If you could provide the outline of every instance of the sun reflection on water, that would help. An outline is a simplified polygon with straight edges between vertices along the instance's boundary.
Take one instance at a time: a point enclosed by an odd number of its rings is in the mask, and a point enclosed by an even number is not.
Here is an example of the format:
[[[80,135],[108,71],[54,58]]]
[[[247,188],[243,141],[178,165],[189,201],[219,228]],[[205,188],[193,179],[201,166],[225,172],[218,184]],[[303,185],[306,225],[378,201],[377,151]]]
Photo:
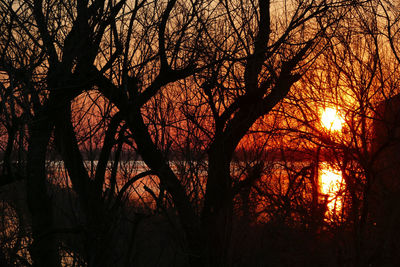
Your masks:
[[[342,192],[344,188],[345,183],[342,177],[342,173],[340,170],[336,170],[330,167],[326,164],[322,164],[320,168],[320,192],[324,198],[327,203],[327,210],[325,214],[325,218],[329,218],[335,215],[339,215],[342,209],[343,203],[343,199]]]

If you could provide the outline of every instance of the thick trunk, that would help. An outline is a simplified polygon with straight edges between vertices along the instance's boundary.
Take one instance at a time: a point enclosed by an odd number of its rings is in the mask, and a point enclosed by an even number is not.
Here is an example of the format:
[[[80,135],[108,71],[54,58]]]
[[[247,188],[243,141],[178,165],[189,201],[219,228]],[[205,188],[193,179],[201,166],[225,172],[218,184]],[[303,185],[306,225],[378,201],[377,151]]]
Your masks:
[[[226,266],[228,262],[228,256],[231,233],[232,221],[232,184],[230,174],[230,163],[232,153],[224,150],[224,145],[216,146],[210,150],[209,155],[208,177],[205,202],[202,215],[202,227],[207,237],[208,262],[210,266]]]
[[[262,101],[255,101],[251,106],[244,105],[236,114],[233,119],[229,122],[224,131],[217,133],[215,139],[208,152],[208,177],[205,198],[205,202],[202,214],[202,226],[208,237],[208,247],[209,261],[211,266],[224,266],[228,265],[229,248],[231,233],[233,210],[233,193],[232,182],[230,174],[230,164],[236,147],[256,120],[264,114],[265,110]]]
[[[58,252],[58,247],[56,237],[50,233],[53,227],[53,216],[51,200],[46,189],[46,171],[45,167],[46,151],[52,130],[51,123],[42,116],[30,124],[30,131],[27,166],[27,198],[29,207],[32,217],[32,227],[33,243],[30,249],[31,256],[35,266],[60,266],[60,258]]]

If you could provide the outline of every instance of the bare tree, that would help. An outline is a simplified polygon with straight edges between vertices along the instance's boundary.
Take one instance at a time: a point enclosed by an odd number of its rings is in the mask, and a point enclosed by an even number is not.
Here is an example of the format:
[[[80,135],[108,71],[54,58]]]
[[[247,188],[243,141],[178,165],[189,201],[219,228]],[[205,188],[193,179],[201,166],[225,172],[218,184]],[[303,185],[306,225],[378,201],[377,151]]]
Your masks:
[[[143,39],[136,41],[138,45],[128,36],[129,44],[125,48],[121,74],[114,81],[105,75],[99,76],[97,82],[98,90],[118,108],[131,131],[139,153],[148,166],[155,171],[170,194],[177,209],[191,249],[194,255],[192,264],[220,266],[226,264],[229,247],[234,193],[230,168],[235,149],[257,119],[270,112],[275,105],[285,97],[294,83],[300,79],[307,65],[313,63],[311,51],[321,49],[324,43],[323,38],[330,33],[330,29],[338,22],[350,3],[344,2],[292,2],[288,3],[250,2],[243,3],[226,1],[199,5],[186,5],[177,1],[167,1],[165,10],[160,13],[154,12],[159,17],[154,36],[148,33],[146,37],[156,41],[155,50],[145,59],[126,56],[133,53],[130,47],[139,47]],[[207,164],[206,187],[202,209],[199,217],[191,202],[180,178],[171,168],[161,146],[151,137],[151,127],[147,124],[145,108],[154,97],[165,90],[174,90],[168,85],[194,74],[195,79],[186,90],[192,90],[187,95],[193,99],[201,99],[193,105],[203,104],[208,120],[199,121],[198,118],[190,118],[202,131],[206,137],[205,147],[208,155]],[[189,14],[184,18],[179,17],[176,12],[187,7]],[[185,49],[188,42],[193,42],[190,50]],[[145,66],[154,66],[149,73],[142,72],[149,69]],[[175,19],[181,22],[172,29]],[[193,50],[193,43],[201,49]],[[169,35],[174,28],[177,34]],[[126,32],[131,32],[131,25]]]
[[[155,1],[37,1],[0,2],[1,9],[6,16],[1,25],[6,34],[1,37],[2,71],[8,71],[9,78],[20,70],[27,76],[17,78],[22,94],[14,93],[15,99],[23,98],[18,104],[24,112],[28,131],[27,180],[27,193],[32,219],[33,244],[31,250],[32,261],[39,266],[60,266],[52,203],[47,187],[46,153],[52,141],[61,156],[84,217],[84,228],[81,232],[86,263],[93,266],[110,265],[112,261],[113,245],[118,238],[112,228],[120,223],[119,214],[114,212],[114,207],[120,207],[133,183],[151,174],[157,186],[144,190],[154,198],[158,208],[170,214],[167,208],[173,208],[178,212],[179,225],[184,231],[189,261],[192,266],[223,266],[229,264],[230,250],[235,201],[246,188],[255,188],[267,166],[262,163],[261,157],[244,167],[243,175],[235,174],[233,160],[241,144],[258,121],[271,112],[274,107],[283,100],[323,50],[344,16],[355,4],[351,1],[179,1],[175,0]],[[124,147],[132,147],[147,165],[146,171],[131,177],[119,189],[118,162]],[[90,103],[94,105],[105,103],[105,108],[95,108],[96,114],[80,116],[74,107],[89,111],[83,99],[97,96]],[[285,169],[296,185],[304,184],[287,164]],[[85,145],[93,155],[89,169],[82,152]],[[16,61],[17,54],[28,54],[29,63]],[[171,163],[171,158],[183,150],[181,162]],[[6,83],[2,88],[4,97],[8,89],[18,88]],[[108,173],[108,164],[113,155],[116,162]],[[284,218],[291,209],[278,209]],[[292,191],[289,202],[293,202],[298,192]],[[9,106],[13,102],[6,97],[3,101]],[[9,127],[9,137],[13,140],[12,127]],[[96,158],[92,152],[94,148],[100,153]],[[130,262],[129,250],[126,263]],[[78,118],[88,119],[84,123]]]

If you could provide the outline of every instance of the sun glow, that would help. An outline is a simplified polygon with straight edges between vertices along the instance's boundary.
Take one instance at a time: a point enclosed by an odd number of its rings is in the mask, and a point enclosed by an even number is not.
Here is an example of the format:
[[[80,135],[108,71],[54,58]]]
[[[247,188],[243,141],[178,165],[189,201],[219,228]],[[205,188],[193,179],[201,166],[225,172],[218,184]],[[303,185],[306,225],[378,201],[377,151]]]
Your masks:
[[[323,126],[324,127],[329,130],[334,131],[339,131],[343,128],[344,120],[339,113],[337,109],[333,108],[325,108],[321,113],[321,122]]]
[[[331,168],[328,166],[321,166],[320,173],[320,188],[321,194],[325,197],[325,201],[327,201],[327,212],[326,217],[330,217],[329,214],[338,214],[342,208],[343,204],[343,197],[340,195],[343,190],[345,185],[342,176],[342,172]]]

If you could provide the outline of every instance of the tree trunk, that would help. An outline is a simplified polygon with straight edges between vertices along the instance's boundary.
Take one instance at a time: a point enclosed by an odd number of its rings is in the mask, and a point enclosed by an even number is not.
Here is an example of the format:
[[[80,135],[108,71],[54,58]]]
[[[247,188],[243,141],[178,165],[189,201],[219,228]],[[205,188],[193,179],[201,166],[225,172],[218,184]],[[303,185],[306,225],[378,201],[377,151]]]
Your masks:
[[[30,125],[29,134],[30,132],[29,140],[27,166],[27,197],[29,209],[32,216],[32,227],[33,243],[30,249],[31,256],[35,266],[60,266],[60,258],[58,252],[58,248],[57,241],[54,235],[49,234],[53,226],[53,216],[51,200],[47,192],[46,185],[46,169],[45,164],[47,147],[53,127],[49,121],[42,116],[38,116]]]
[[[102,190],[105,174],[105,170],[100,174],[96,173],[96,175],[102,175],[102,178],[96,178],[102,181],[97,185],[91,180],[84,165],[84,161],[82,157],[72,123],[70,103],[66,103],[63,110],[58,113],[59,118],[55,126],[55,138],[58,150],[62,158],[72,183],[73,190],[77,193],[81,205],[85,220],[85,230],[84,245],[86,252],[87,261],[89,266],[108,266],[112,265],[111,261],[113,252],[112,241],[112,217],[116,215],[106,213],[102,196]]]
[[[17,132],[15,126],[11,126],[7,131],[8,134],[7,139],[7,143],[6,148],[3,155],[2,168],[1,178],[0,181],[0,185],[4,185],[10,183],[12,183],[15,179],[13,175],[11,160],[12,150],[13,152],[13,146],[15,138]]]
[[[205,264],[204,260],[205,256],[204,243],[204,237],[200,231],[200,226],[198,222],[198,218],[193,207],[190,202],[189,198],[186,193],[184,188],[168,164],[167,160],[162,153],[157,147],[152,140],[146,125],[145,124],[139,109],[131,111],[127,117],[128,126],[131,130],[139,152],[144,161],[152,170],[156,171],[159,178],[171,195],[179,215],[180,221],[185,232],[190,252],[190,266],[204,266]]]
[[[228,262],[228,256],[231,233],[232,221],[232,187],[230,173],[230,169],[231,153],[224,150],[224,145],[217,146],[214,146],[214,148],[210,149],[208,163],[208,177],[205,202],[202,217],[202,226],[207,238],[208,260],[209,266],[226,266]]]

